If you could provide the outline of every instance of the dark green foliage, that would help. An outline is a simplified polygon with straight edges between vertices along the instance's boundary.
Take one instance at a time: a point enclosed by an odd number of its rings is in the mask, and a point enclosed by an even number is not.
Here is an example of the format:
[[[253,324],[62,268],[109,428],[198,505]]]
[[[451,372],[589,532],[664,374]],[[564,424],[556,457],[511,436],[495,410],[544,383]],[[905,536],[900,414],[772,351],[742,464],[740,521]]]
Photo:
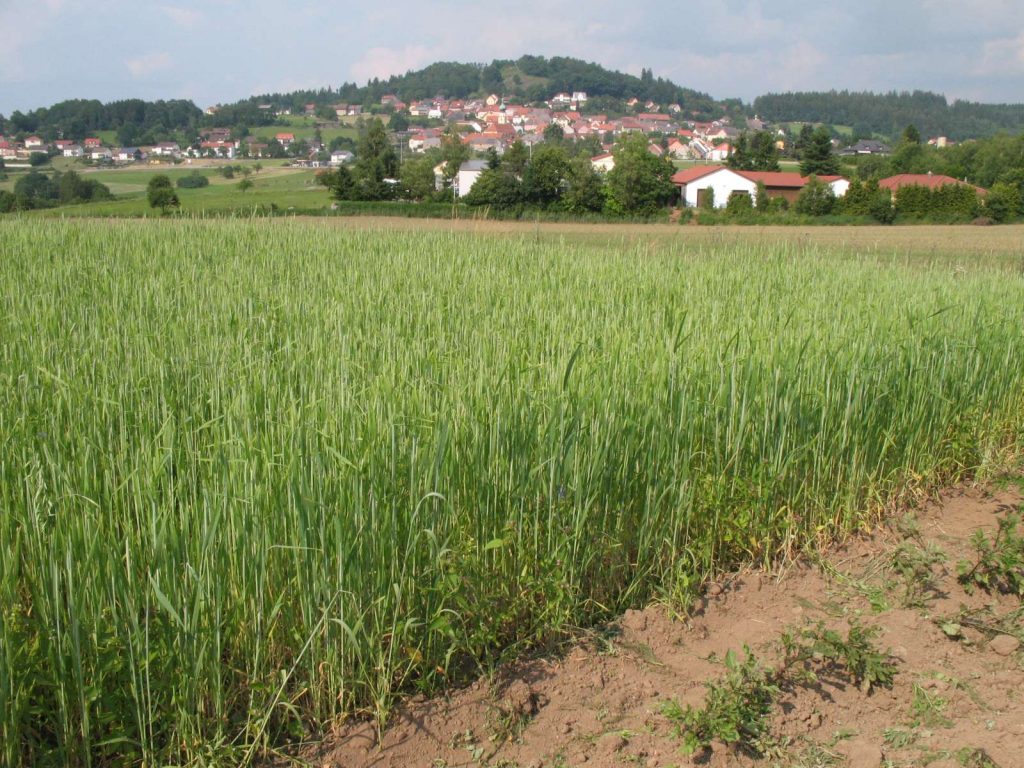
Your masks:
[[[412,155],[401,165],[400,176],[401,185],[400,194],[405,200],[426,200],[432,198],[435,194],[435,180],[434,167],[440,163],[440,155],[436,150],[420,155]]]
[[[29,157],[29,163],[33,168],[42,166],[49,163],[50,158],[46,153],[34,152]]]
[[[879,187],[878,178],[873,178],[866,181],[852,181],[846,195],[837,202],[839,211],[846,215],[855,216],[868,216],[881,223],[892,223],[897,215],[893,206],[891,193],[887,190]]]
[[[147,186],[147,199],[151,208],[160,208],[163,213],[180,206],[180,202],[168,176],[160,174],[151,178]]]
[[[994,220],[998,222],[1005,222],[1024,214],[1024,198],[1019,187],[1005,182],[1000,182],[993,186],[984,200],[985,213]]]
[[[777,121],[792,121],[854,126],[857,134],[873,133],[888,136],[896,135],[910,124],[916,125],[920,133],[929,136],[945,135],[955,140],[990,136],[1003,131],[1020,132],[1024,127],[1024,104],[993,105],[959,101],[950,104],[944,96],[924,91],[876,93],[840,91],[770,94],[758,97],[753,104],[754,110],[765,119]]]
[[[197,171],[193,171],[192,173],[186,176],[180,177],[176,180],[176,187],[184,189],[193,189],[205,187],[209,185],[209,178]]]
[[[727,213],[733,217],[743,217],[752,215],[754,212],[754,206],[750,195],[744,192],[733,192],[729,197],[727,202],[726,209]]]
[[[991,539],[980,529],[970,538],[975,551],[974,562],[962,561],[958,566],[959,581],[968,588],[979,587],[987,591],[998,591],[1024,597],[1024,529],[1021,529],[1021,513],[1009,513],[999,519],[997,531]]]
[[[524,200],[529,204],[545,207],[557,204],[564,190],[570,165],[568,157],[564,149],[559,145],[542,144],[535,148],[533,155],[523,173],[522,180],[522,191]]]
[[[565,210],[572,213],[581,214],[601,211],[605,203],[604,185],[602,177],[593,167],[588,157],[582,155],[575,158],[570,164],[566,174],[566,189],[562,200]]]
[[[651,215],[674,201],[678,193],[671,179],[675,169],[671,162],[664,158],[655,157],[648,149],[647,138],[641,134],[630,134],[615,151],[615,168],[607,174],[608,196],[607,208],[610,213],[632,215]]]
[[[501,167],[485,169],[477,179],[469,193],[463,198],[465,203],[472,206],[481,206],[486,205],[501,208],[513,208],[523,203],[523,193],[521,184],[514,174]]]
[[[16,195],[5,190],[0,190],[0,214],[12,212],[17,209],[17,199]]]
[[[736,140],[734,153],[727,160],[728,167],[738,170],[759,171],[779,171],[779,156],[774,137],[768,132],[762,131],[754,133],[750,138],[745,132]]]
[[[108,187],[93,179],[84,179],[74,171],[68,171],[62,174],[57,174],[54,180],[58,189],[58,197],[61,204],[70,204],[95,201],[107,200],[113,197]]]
[[[797,213],[813,216],[823,216],[831,214],[835,207],[836,199],[831,187],[812,175],[800,193],[794,208]]]
[[[362,199],[356,194],[355,184],[352,172],[343,165],[334,170],[322,173],[317,176],[317,182],[329,189],[333,198],[337,201],[357,200]]]
[[[832,152],[832,138],[827,128],[823,126],[814,130],[806,146],[802,151],[802,160],[799,173],[804,176],[819,175],[836,175],[839,171],[838,159]]]
[[[958,219],[971,219],[978,215],[980,206],[977,193],[973,187],[961,184],[946,184],[933,189],[920,185],[907,185],[899,188],[894,195],[894,208],[899,215],[916,218],[929,218],[943,220]]]
[[[19,178],[15,184],[13,192],[20,202],[18,207],[41,207],[55,203],[59,198],[59,191],[58,186],[51,177],[34,170]]]

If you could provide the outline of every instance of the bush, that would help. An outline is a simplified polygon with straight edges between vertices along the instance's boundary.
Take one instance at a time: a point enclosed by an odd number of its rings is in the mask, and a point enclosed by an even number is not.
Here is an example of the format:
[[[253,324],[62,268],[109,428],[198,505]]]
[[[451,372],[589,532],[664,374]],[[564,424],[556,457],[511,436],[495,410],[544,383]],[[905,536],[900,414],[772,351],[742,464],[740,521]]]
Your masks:
[[[162,212],[166,213],[169,209],[180,207],[180,203],[168,176],[160,174],[151,178],[147,186],[147,198],[150,206],[154,208],[160,208]]]
[[[178,178],[176,182],[176,187],[184,189],[192,189],[205,187],[209,185],[209,178],[197,171],[193,171],[191,174]]]
[[[812,175],[798,197],[795,207],[797,213],[813,216],[823,216],[831,214],[835,206],[836,200],[833,190],[829,185],[821,181],[817,177]]]
[[[1013,185],[1001,182],[994,185],[985,199],[985,213],[993,220],[1001,223],[1017,217],[1023,212],[1021,190]]]

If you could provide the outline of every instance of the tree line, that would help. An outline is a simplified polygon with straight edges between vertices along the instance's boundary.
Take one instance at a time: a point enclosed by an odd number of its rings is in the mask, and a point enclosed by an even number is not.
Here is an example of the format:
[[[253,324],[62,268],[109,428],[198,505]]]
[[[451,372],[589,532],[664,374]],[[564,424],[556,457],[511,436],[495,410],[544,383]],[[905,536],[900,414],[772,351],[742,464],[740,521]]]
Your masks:
[[[643,217],[654,215],[675,201],[679,193],[670,178],[676,169],[670,161],[650,153],[647,138],[641,134],[631,134],[621,139],[614,150],[615,168],[607,174],[598,173],[591,164],[592,144],[563,141],[555,137],[530,149],[518,140],[500,157],[494,150],[487,154],[486,165],[468,193],[458,201],[472,207],[486,207],[518,215],[530,210],[560,212],[577,215],[594,214]],[[369,201],[402,200],[414,202],[455,202],[454,181],[463,163],[471,156],[457,132],[449,131],[443,136],[441,149],[410,157],[401,164],[381,122],[372,119],[358,145],[355,165],[321,173],[319,179],[337,201]]]
[[[988,104],[960,101],[950,104],[944,95],[924,91],[876,93],[831,90],[826,92],[803,92],[771,93],[760,96],[753,102],[753,111],[765,119],[777,122],[805,122],[849,126],[857,137],[870,137],[874,134],[897,137],[905,125],[914,124],[927,136],[945,136],[956,141],[991,136],[1000,132],[1013,132],[1024,130],[1024,104]]]

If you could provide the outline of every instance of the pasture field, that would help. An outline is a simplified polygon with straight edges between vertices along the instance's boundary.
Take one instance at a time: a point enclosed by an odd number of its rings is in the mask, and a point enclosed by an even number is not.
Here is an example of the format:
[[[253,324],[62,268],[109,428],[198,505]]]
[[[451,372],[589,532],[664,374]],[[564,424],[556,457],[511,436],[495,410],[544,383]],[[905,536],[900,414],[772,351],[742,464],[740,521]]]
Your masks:
[[[896,255],[794,239],[704,240],[678,235],[645,242],[624,231],[584,240],[537,230],[384,229],[322,221],[75,221],[12,216],[0,221],[0,728],[0,763],[6,765],[239,764],[350,713],[386,716],[398,692],[436,689],[522,649],[657,599],[682,609],[708,575],[744,563],[765,564],[869,525],[901,494],[995,469],[1016,455],[1024,441],[1024,274],[1007,253]]]

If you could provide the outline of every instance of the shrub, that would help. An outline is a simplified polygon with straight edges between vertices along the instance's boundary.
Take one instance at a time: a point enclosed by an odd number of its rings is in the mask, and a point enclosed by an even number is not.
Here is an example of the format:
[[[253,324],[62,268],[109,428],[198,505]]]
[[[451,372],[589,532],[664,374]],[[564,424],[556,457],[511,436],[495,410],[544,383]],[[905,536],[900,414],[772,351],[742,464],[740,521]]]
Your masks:
[[[823,216],[832,213],[836,200],[833,190],[829,185],[821,181],[817,177],[812,175],[798,197],[795,207],[796,212],[812,216]]]
[[[197,171],[193,171],[191,174],[178,178],[176,182],[176,187],[184,189],[192,189],[205,187],[209,185],[209,178]]]

